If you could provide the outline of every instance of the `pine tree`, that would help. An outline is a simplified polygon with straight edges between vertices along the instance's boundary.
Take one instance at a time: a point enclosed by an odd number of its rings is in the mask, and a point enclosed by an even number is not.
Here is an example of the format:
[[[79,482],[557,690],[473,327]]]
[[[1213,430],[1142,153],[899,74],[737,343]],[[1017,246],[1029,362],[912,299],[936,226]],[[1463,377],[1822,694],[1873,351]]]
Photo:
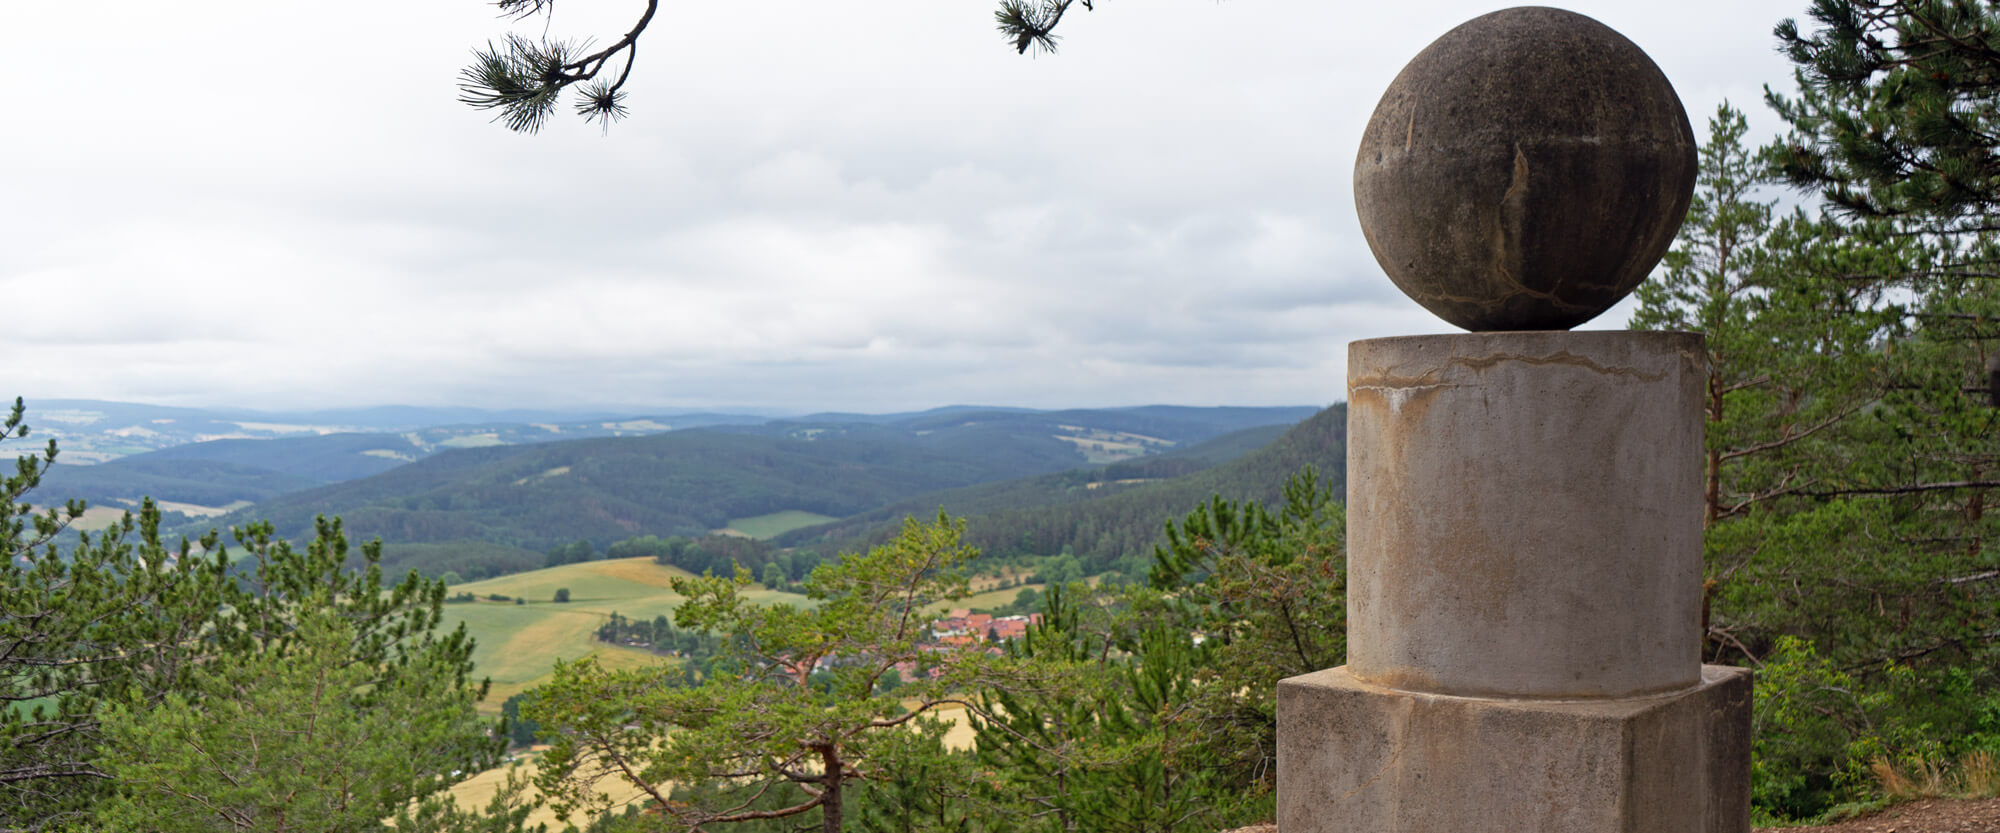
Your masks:
[[[1860,215],[1923,217],[1956,232],[1993,229],[1990,217],[2000,205],[2000,112],[1994,97],[2000,89],[2000,11],[1979,0],[1815,0],[1809,14],[1820,26],[1809,33],[1788,19],[1775,32],[1798,71],[1801,87],[1793,97],[1770,93],[1766,97],[1795,129],[1779,155],[1784,174],[1796,184],[1820,191],[1836,204]]]
[[[1702,330],[1708,338],[1706,480],[1707,655],[1711,660],[1790,668],[1803,655],[1841,675],[1878,720],[1816,722],[1814,731],[1791,732],[1783,721],[1771,722],[1753,792],[1762,810],[1779,815],[1819,812],[1830,802],[1858,796],[1859,782],[1839,775],[1866,770],[1860,755],[1953,754],[1975,737],[1990,697],[1905,697],[1895,692],[1993,686],[2000,635],[2000,564],[1984,542],[1994,531],[1983,505],[1995,479],[2000,412],[1987,406],[1980,378],[2000,309],[1991,281],[2000,248],[1952,214],[1892,216],[1908,208],[1856,204],[1777,217],[1758,186],[1779,181],[1767,163],[1796,164],[1797,143],[1767,150],[1761,159],[1743,146],[1744,120],[1726,106],[1711,123],[1693,208],[1658,282],[1642,288],[1634,326]]]
[[[463,768],[486,768],[494,761],[485,723],[474,713],[475,690],[452,685],[455,670],[442,655],[418,657],[400,673],[384,677],[375,666],[356,662],[350,649],[358,634],[328,598],[302,603],[292,652],[227,653],[189,671],[188,682],[153,705],[115,703],[105,710],[106,759],[120,789],[94,811],[99,823],[112,830],[181,831],[256,830],[274,833],[331,833],[373,829],[410,803],[440,791]]]
[[[982,705],[962,694],[992,683],[1000,670],[982,651],[933,654],[922,646],[933,605],[965,597],[967,590],[961,567],[977,553],[960,542],[964,524],[941,516],[931,525],[908,520],[893,543],[817,566],[803,585],[814,606],[758,605],[741,595],[751,574],[674,580],[675,590],[686,598],[675,614],[678,627],[734,637],[701,686],[679,685],[679,671],[670,667],[609,671],[589,660],[560,666],[525,711],[551,742],[536,781],[561,813],[605,810],[591,784],[603,777],[619,778],[634,786],[677,828],[817,815],[821,830],[838,833],[858,796],[855,781],[916,771],[943,760],[943,725],[929,716],[947,705],[976,710]],[[884,693],[885,676],[903,662],[936,669]]]
[[[196,733],[228,732],[225,701],[267,703],[277,678],[263,672],[330,645],[315,643],[307,622],[338,620],[340,673],[383,693],[414,685],[453,714],[423,753],[400,755],[411,768],[376,784],[384,794],[417,797],[442,788],[436,772],[483,768],[498,751],[488,726],[470,718],[470,704],[485,688],[470,679],[472,643],[463,630],[439,634],[445,585],[411,574],[391,587],[382,581],[379,542],[363,547],[360,571],[348,569],[349,547],[338,521],[320,520],[314,540],[302,549],[274,537],[269,523],[235,530],[236,558],[214,536],[170,547],[160,538],[160,513],[150,502],[103,532],[81,535],[71,548],[59,544],[67,526],[82,514],[80,504],[34,513],[24,500],[58,450],[51,443],[42,453],[18,458],[16,471],[0,488],[0,707],[0,830],[38,830],[91,824],[97,813],[134,794],[137,768],[161,756],[128,730],[157,716]],[[26,437],[23,404],[17,400],[0,437]],[[374,756],[392,747],[376,746],[353,753]],[[225,669],[262,669],[232,678]],[[393,739],[377,731],[368,737],[392,745]],[[217,693],[226,678],[229,696]]]

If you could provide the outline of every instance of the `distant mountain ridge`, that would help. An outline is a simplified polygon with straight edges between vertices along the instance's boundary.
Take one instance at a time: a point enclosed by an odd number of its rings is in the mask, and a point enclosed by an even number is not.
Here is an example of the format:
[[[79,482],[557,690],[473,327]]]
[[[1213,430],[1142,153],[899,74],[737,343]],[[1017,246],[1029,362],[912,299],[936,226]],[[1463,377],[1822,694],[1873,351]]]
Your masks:
[[[420,449],[428,444],[451,447],[451,439],[491,433],[513,435],[496,438],[492,444],[534,442],[572,437],[633,435],[701,425],[765,422],[769,415],[666,410],[647,413],[541,409],[494,410],[400,406],[288,412],[173,407],[83,399],[28,400],[28,421],[37,437],[56,439],[70,465],[100,463],[149,452],[220,440],[302,439],[337,434],[414,434],[412,445]]]
[[[860,419],[845,414],[832,421],[793,419],[699,428],[644,435],[435,450],[407,463],[391,457],[411,449],[406,435],[343,435],[197,444],[56,473],[55,484],[86,475],[105,477],[98,489],[120,488],[125,500],[139,487],[166,488],[174,464],[236,475],[232,484],[182,483],[220,506],[222,498],[255,501],[255,505],[189,525],[188,530],[269,518],[286,537],[304,535],[317,515],[340,515],[352,533],[401,545],[478,541],[535,551],[584,538],[601,547],[634,535],[699,535],[726,526],[731,520],[790,510],[847,518],[917,494],[1116,461],[1144,460],[1250,426],[1286,425],[1314,408],[1150,408],[1050,411],[961,407]],[[263,451],[281,451],[260,478],[248,463]],[[323,482],[303,489],[288,489],[284,477],[320,478]]]
[[[1092,470],[1077,470],[926,494],[837,522],[796,530],[778,537],[777,544],[830,551],[857,551],[886,541],[900,518],[942,512],[968,518],[967,540],[989,556],[1075,554],[1086,575],[1116,569],[1133,578],[1141,577],[1168,520],[1177,521],[1215,495],[1231,501],[1253,500],[1270,506],[1279,498],[1285,480],[1309,466],[1317,470],[1319,484],[1333,491],[1336,500],[1345,501],[1346,405],[1336,404],[1297,424],[1274,431],[1272,426],[1246,429],[1173,454],[1130,461]]]

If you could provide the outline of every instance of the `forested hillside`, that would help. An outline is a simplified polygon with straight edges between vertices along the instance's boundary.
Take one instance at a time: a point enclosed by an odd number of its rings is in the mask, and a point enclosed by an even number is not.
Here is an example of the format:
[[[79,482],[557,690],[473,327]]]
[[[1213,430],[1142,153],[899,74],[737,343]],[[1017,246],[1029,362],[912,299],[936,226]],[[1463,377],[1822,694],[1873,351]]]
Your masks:
[[[222,507],[237,502],[256,502],[321,484],[325,480],[292,474],[262,466],[218,460],[163,460],[144,455],[93,465],[54,465],[44,479],[45,499],[54,501],[81,500],[93,505],[134,506],[142,498],[206,507]]]
[[[59,500],[80,499],[94,504],[135,503],[141,497],[202,507],[220,507],[236,501],[261,501],[287,492],[374,475],[440,452],[460,448],[521,445],[577,439],[650,435],[690,427],[765,422],[761,417],[721,414],[693,414],[671,417],[528,423],[480,422],[418,426],[391,432],[334,431],[327,425],[286,425],[250,422],[226,423],[178,418],[135,427],[126,422],[154,411],[132,406],[108,409],[116,420],[100,411],[75,411],[74,420],[95,417],[96,433],[64,436],[65,452],[43,480],[42,492]],[[330,416],[382,420],[397,416],[417,418],[430,411],[459,416],[461,409],[371,409],[360,412],[327,412]],[[125,444],[136,435],[151,445],[136,448]],[[93,450],[69,454],[69,441]],[[259,436],[244,436],[240,425],[251,425]],[[293,432],[283,436],[261,436],[279,430]]]
[[[1074,554],[1086,574],[1116,570],[1129,577],[1143,577],[1154,545],[1162,540],[1165,523],[1216,495],[1233,500],[1275,501],[1287,477],[1308,465],[1318,468],[1322,481],[1339,494],[1344,490],[1346,407],[1339,404],[1322,410],[1257,450],[1208,468],[1202,461],[1207,455],[1226,456],[1262,432],[1219,438],[1216,445],[1192,447],[1186,456],[1169,456],[1113,465],[1100,470],[1075,471],[920,496],[842,522],[793,532],[779,538],[781,544],[831,551],[858,551],[886,540],[905,516],[925,517],[939,511],[968,518],[967,540],[989,557]]]
[[[726,526],[731,520],[793,510],[844,518],[924,493],[1077,468],[1096,460],[1125,459],[1116,480],[1190,471],[1202,465],[1184,457],[1152,458],[1249,425],[1266,427],[1312,409],[1306,408],[1154,408],[1052,412],[961,408],[866,419],[832,418],[689,430],[654,435],[443,451],[365,478],[283,494],[260,491],[261,503],[226,516],[190,524],[187,532],[268,518],[283,537],[308,535],[314,516],[339,515],[353,534],[385,540],[389,565],[419,564],[432,575],[449,568],[467,577],[497,572],[478,564],[482,550],[514,570],[532,552],[585,540],[600,550],[633,536],[698,536]],[[296,466],[309,466],[312,456],[298,452],[286,457]],[[358,446],[330,451],[336,459],[354,457]],[[211,495],[251,501],[248,491]],[[123,469],[152,464],[135,457]],[[325,437],[310,447],[329,448]]]

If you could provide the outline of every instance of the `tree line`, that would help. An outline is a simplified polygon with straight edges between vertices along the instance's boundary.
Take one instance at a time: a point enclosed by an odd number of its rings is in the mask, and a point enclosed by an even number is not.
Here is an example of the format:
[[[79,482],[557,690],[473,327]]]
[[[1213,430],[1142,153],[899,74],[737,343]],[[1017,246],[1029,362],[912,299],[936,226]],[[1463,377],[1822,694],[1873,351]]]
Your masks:
[[[149,502],[119,523],[62,548],[56,539],[81,516],[81,504],[34,511],[24,501],[59,452],[52,441],[38,453],[19,456],[14,473],[0,480],[0,830],[355,830],[418,811],[437,823],[464,816],[442,793],[452,774],[492,766],[501,748],[493,727],[473,712],[486,687],[471,678],[471,642],[463,630],[440,630],[443,585],[414,575],[386,583],[374,543],[360,549],[361,570],[348,569],[350,549],[339,521],[321,520],[310,544],[295,548],[262,523],[237,529],[228,545],[216,534],[171,546],[161,535],[159,511]],[[30,435],[19,399],[0,427],[0,443]]]

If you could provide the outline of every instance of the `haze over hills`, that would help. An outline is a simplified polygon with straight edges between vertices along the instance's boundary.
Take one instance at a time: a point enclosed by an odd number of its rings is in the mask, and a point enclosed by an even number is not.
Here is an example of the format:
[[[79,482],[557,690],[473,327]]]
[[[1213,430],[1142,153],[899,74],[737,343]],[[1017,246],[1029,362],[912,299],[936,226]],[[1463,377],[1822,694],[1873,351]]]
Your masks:
[[[779,545],[809,547],[825,552],[858,550],[884,542],[903,516],[925,517],[941,511],[968,519],[967,540],[989,557],[1044,556],[1068,552],[1078,557],[1078,570],[1087,575],[1115,569],[1138,579],[1167,521],[1176,521],[1216,495],[1231,501],[1254,500],[1271,507],[1277,503],[1286,480],[1309,465],[1317,470],[1318,484],[1345,500],[1346,406],[1338,403],[1297,424],[1244,429],[1180,451],[1092,469],[1075,470],[926,494],[828,524],[794,530],[776,537]]]
[[[29,402],[28,418],[37,439],[54,438],[62,449],[58,465],[73,468],[153,455],[152,460],[204,460],[263,468],[323,483],[371,474],[450,448],[508,445],[605,436],[636,436],[698,426],[761,423],[773,418],[767,414],[666,411],[643,414],[544,409],[495,410],[398,406],[294,412],[185,408],[93,400],[52,399]],[[108,474],[73,481],[85,485],[110,479]],[[164,471],[157,465],[136,470],[156,475]]]
[[[1313,408],[1155,408],[1052,411],[959,407],[910,414],[848,415],[772,420],[737,416],[740,423],[666,432],[632,419],[560,424],[427,427],[396,433],[308,433],[269,439],[228,439],[186,444],[90,465],[70,465],[67,448],[36,494],[47,504],[73,497],[118,506],[148,495],[187,515],[184,533],[269,518],[285,536],[303,537],[317,514],[340,515],[352,533],[401,545],[455,546],[478,542],[519,561],[551,546],[585,538],[600,546],[639,534],[702,535],[738,519],[782,512],[843,518],[926,492],[1181,452],[1245,426],[1283,426],[1311,413]],[[131,414],[107,413],[98,423],[130,426],[134,419],[174,419],[177,426],[199,425],[192,416],[163,417],[136,407]],[[555,439],[588,431],[655,430],[647,435]]]
[[[994,553],[1079,551],[1101,567],[1143,547],[1162,524],[1212,493],[1262,497],[1301,463],[1321,458],[1285,441],[1316,408],[1202,408],[1173,406],[1045,411],[1019,408],[956,406],[903,414],[828,413],[777,419],[744,414],[596,415],[586,420],[409,425],[407,420],[493,416],[496,412],[390,408],[273,415],[254,421],[237,411],[165,408],[73,399],[28,414],[39,436],[57,435],[64,451],[35,494],[46,504],[74,497],[117,509],[149,496],[161,502],[181,535],[269,519],[282,537],[305,538],[318,515],[340,516],[354,538],[384,540],[392,567],[417,566],[431,574],[493,575],[541,566],[543,551],[583,540],[598,549],[639,536],[778,535],[801,524],[829,521],[811,532],[785,534],[777,544],[827,550],[865,542],[886,522],[939,509],[972,517],[975,538]],[[105,462],[78,465],[72,451],[89,444]],[[1242,492],[1250,469],[1270,481],[1253,495]],[[141,441],[166,447],[110,458]],[[519,411],[505,415],[546,420],[551,412]],[[399,430],[340,431],[363,424]],[[214,438],[219,431],[267,435]]]
[[[427,408],[399,406],[290,412],[272,412],[225,408],[191,408],[83,399],[40,399],[27,402],[29,420],[37,437],[57,439],[70,463],[96,463],[156,450],[215,440],[305,437],[344,433],[396,433],[456,426],[468,429],[483,426],[590,423],[633,417],[618,413],[548,409],[487,410],[463,408]],[[766,416],[730,415],[734,419],[762,421]],[[461,432],[453,429],[436,440]]]

